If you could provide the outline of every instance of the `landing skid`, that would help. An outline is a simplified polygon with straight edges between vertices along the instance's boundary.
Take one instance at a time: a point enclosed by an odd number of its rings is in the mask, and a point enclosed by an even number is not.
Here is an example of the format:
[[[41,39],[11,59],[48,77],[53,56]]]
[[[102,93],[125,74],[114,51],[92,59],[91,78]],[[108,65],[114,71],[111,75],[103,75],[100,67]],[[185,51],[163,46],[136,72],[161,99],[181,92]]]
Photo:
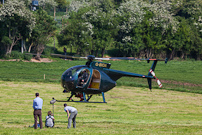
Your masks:
[[[84,103],[108,103],[106,102],[97,102],[85,101],[68,101],[56,100],[58,102],[71,102]]]
[[[70,97],[66,97],[68,98],[67,101],[61,100],[57,100],[53,98],[54,99],[49,102],[52,104],[53,104],[57,101],[58,102],[71,102],[84,103],[108,103],[106,102],[105,101],[104,92],[102,92],[103,102],[90,102],[89,100],[91,99],[92,95],[89,96],[88,95],[86,100],[86,94],[83,92],[83,101],[75,101],[71,98],[77,93],[74,93],[72,92]]]

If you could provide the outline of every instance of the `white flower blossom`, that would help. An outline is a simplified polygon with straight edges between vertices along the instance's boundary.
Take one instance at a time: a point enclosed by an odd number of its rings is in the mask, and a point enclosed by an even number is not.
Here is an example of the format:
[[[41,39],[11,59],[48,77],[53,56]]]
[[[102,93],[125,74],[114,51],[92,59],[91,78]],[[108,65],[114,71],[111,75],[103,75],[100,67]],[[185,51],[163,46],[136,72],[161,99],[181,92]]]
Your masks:
[[[146,11],[142,8],[147,7],[148,7],[148,3],[144,2],[140,0],[130,0],[122,3],[121,4],[117,11],[117,14],[121,16],[125,16],[125,15],[129,14],[129,16],[128,20],[121,25],[117,27],[120,29],[124,32],[129,33],[133,27],[134,28],[138,23],[141,23],[144,18],[144,16],[146,13]]]
[[[21,17],[23,18],[29,22],[30,23],[25,26],[29,29],[30,33],[31,33],[32,30],[35,26],[35,20],[34,16],[30,10],[26,9],[26,8],[23,1],[13,0],[10,0],[6,1],[4,5],[0,8],[0,21],[4,21],[9,19],[9,17],[12,17],[16,15]]]
[[[170,11],[172,6],[170,1],[163,1],[165,0],[158,2],[154,2],[154,3],[150,5],[149,9],[154,13],[154,17],[151,19],[150,20],[150,25],[152,25],[156,27],[162,27],[163,29],[162,34],[171,26],[173,31],[171,32],[175,33],[177,31],[179,22],[176,20]]]
[[[129,36],[125,36],[122,40],[124,42],[131,42],[132,40],[133,39]]]
[[[38,0],[39,4],[39,6],[45,6],[47,4],[53,6],[51,7],[56,7],[58,5],[57,2],[56,2],[53,0]]]

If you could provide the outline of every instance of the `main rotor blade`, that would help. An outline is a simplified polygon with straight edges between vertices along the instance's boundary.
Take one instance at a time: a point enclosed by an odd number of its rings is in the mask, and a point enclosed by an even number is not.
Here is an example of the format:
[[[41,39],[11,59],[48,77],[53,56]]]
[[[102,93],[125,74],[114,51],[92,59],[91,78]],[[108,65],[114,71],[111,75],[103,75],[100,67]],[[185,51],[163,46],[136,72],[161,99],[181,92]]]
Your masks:
[[[166,61],[163,59],[149,59],[151,58],[146,59],[142,59],[131,57],[112,57],[108,58],[94,58],[97,60],[142,60],[153,61],[155,60],[160,61]]]

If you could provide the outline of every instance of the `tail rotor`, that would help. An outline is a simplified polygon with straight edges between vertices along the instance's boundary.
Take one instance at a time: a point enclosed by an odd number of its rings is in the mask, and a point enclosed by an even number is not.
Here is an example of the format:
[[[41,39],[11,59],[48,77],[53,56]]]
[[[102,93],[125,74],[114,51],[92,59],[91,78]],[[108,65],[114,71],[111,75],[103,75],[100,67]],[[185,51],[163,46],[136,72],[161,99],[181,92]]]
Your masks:
[[[155,75],[154,71],[151,69],[149,70],[149,74],[150,72],[152,76],[156,79],[160,89],[162,86],[161,82],[160,81]]]

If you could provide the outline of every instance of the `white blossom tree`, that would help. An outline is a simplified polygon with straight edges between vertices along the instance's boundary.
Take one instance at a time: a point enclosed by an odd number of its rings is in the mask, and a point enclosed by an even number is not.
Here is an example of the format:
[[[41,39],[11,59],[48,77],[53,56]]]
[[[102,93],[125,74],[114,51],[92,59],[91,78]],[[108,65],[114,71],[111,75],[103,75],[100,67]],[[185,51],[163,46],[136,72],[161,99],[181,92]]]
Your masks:
[[[150,19],[150,24],[158,28],[161,27],[162,29],[162,33],[163,35],[165,31],[166,33],[166,29],[167,31],[170,26],[172,29],[172,33],[174,34],[177,30],[179,22],[175,18],[173,15],[172,11],[171,10],[172,6],[177,6],[182,4],[178,3],[176,5],[172,5],[174,4],[170,2],[172,1],[166,0],[161,0],[163,1],[155,2],[149,6],[149,10],[154,14],[154,17]]]
[[[39,4],[39,6],[43,6],[41,7],[47,6],[56,7],[58,5],[56,1],[55,3],[55,0],[38,0]],[[32,2],[32,1],[33,0],[29,1]]]
[[[6,36],[10,39],[12,43],[11,44],[7,44],[6,49],[6,54],[11,53],[12,50],[14,45],[16,45],[19,40],[22,39],[23,36],[29,36],[31,33],[35,25],[35,19],[31,11],[27,9],[23,1],[15,0],[8,0],[10,1],[6,1],[6,2],[0,9],[0,21],[3,22],[3,23],[7,30],[8,35],[4,35]]]

